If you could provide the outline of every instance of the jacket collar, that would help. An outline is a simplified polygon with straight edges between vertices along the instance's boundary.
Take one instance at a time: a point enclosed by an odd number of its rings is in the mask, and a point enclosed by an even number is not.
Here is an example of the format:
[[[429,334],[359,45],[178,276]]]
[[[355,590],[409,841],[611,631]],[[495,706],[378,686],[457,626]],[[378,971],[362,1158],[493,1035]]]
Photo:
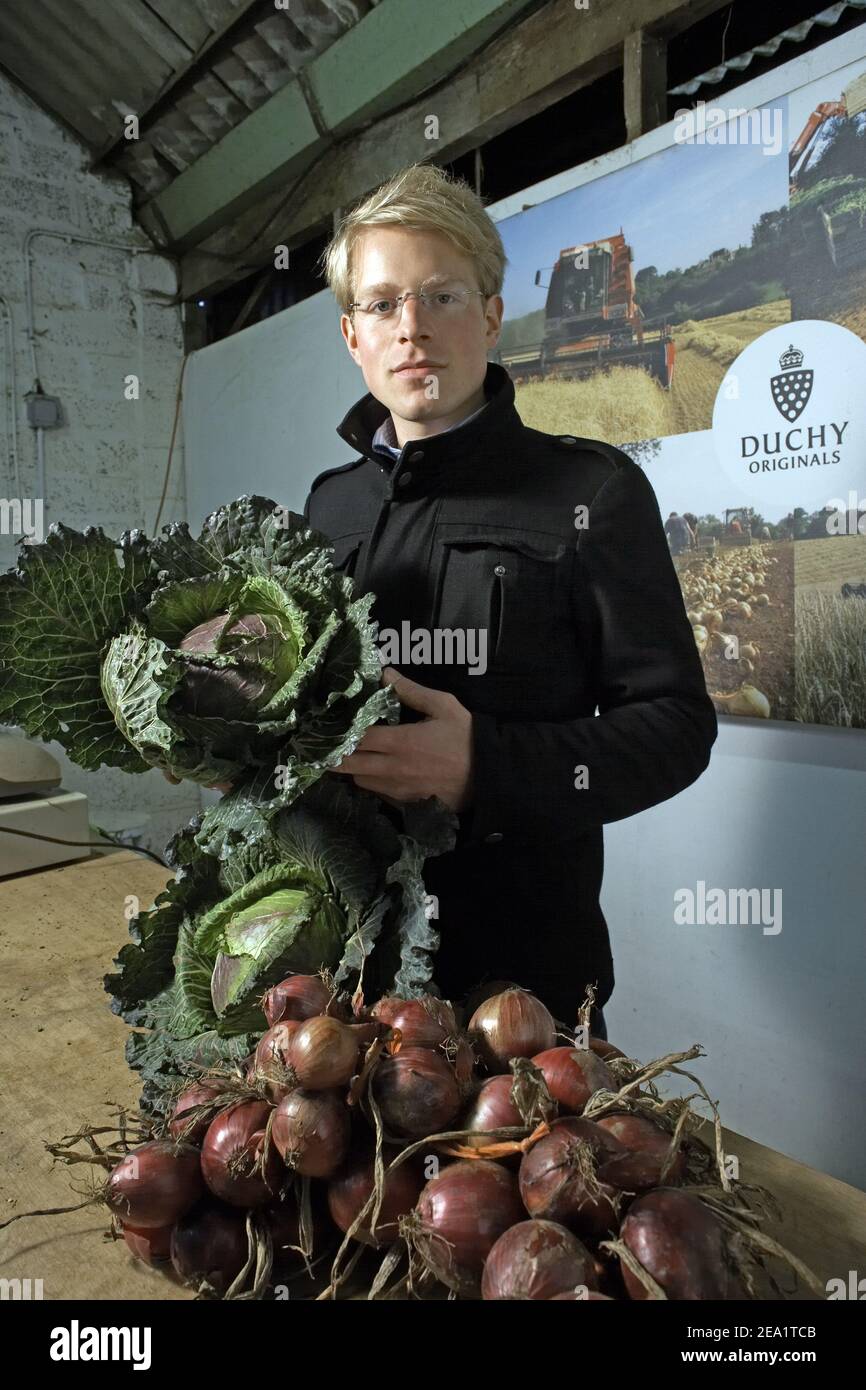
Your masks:
[[[428,486],[436,482],[455,482],[463,475],[476,479],[485,466],[501,470],[505,446],[524,428],[516,408],[514,385],[506,370],[497,363],[489,363],[483,385],[488,403],[479,413],[449,430],[406,443],[393,463],[373,447],[373,436],[389,413],[385,405],[369,392],[351,408],[337,428],[337,432],[344,441],[367,457],[381,463],[388,463],[394,475],[409,468],[421,475]]]

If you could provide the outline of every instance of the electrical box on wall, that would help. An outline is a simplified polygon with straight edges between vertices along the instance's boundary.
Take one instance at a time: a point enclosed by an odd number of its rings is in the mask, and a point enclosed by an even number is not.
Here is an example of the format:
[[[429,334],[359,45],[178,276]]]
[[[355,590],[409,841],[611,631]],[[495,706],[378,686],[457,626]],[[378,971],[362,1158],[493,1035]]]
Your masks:
[[[27,421],[31,428],[49,429],[59,427],[62,423],[62,405],[59,397],[48,395],[39,390],[28,393],[24,397],[26,405]]]

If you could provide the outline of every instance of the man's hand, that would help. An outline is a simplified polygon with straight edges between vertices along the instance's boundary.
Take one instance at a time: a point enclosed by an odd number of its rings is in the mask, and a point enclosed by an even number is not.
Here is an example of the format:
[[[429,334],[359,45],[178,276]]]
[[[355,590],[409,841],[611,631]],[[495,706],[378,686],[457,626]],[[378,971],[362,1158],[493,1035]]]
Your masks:
[[[390,666],[383,669],[383,683],[392,685],[401,703],[421,712],[427,717],[422,721],[399,726],[376,725],[367,731],[355,752],[345,757],[332,772],[353,776],[356,786],[376,793],[394,805],[437,796],[452,810],[460,812],[472,802],[472,715],[453,695],[413,682]]]

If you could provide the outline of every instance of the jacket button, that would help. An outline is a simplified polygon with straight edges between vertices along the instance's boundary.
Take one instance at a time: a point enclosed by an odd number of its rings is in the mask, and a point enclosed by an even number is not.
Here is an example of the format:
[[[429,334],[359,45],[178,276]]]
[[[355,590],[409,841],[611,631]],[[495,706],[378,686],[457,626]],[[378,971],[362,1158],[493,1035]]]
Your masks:
[[[503,839],[503,834],[500,832],[492,832],[484,837],[485,839],[485,843],[491,844],[500,843]]]
[[[398,479],[398,486],[403,487],[407,486],[412,480],[412,476],[411,472],[404,472]]]
[[[417,450],[408,456],[409,462],[419,462],[423,460],[424,454],[422,450]]]
[[[494,568],[494,573],[498,576],[504,576],[507,572],[506,567],[501,564],[497,564]]]

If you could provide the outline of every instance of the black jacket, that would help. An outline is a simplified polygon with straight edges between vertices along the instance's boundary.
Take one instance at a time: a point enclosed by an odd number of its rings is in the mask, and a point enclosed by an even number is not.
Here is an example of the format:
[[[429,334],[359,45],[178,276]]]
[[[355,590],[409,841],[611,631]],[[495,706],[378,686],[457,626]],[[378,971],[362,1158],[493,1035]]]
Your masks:
[[[490,363],[484,385],[489,402],[478,416],[450,431],[405,444],[397,461],[371,446],[387,408],[369,393],[347,413],[337,431],[361,456],[316,478],[304,509],[309,523],[334,541],[336,563],[378,597],[371,614],[385,628],[485,628],[489,631],[486,674],[444,664],[403,666],[410,679],[453,693],[473,713],[474,802],[462,816],[457,848],[425,866],[426,889],[437,897],[441,942],[434,975],[445,996],[457,1000],[484,978],[509,979],[534,990],[561,1020],[573,1023],[587,982],[598,983],[598,1004],[606,1003],[615,983],[607,927],[599,902],[603,865],[603,825],[643,811],[691,785],[707,765],[718,728],[652,487],[639,466],[619,449],[596,440],[545,434],[524,426],[515,407],[513,382],[502,367]]]

